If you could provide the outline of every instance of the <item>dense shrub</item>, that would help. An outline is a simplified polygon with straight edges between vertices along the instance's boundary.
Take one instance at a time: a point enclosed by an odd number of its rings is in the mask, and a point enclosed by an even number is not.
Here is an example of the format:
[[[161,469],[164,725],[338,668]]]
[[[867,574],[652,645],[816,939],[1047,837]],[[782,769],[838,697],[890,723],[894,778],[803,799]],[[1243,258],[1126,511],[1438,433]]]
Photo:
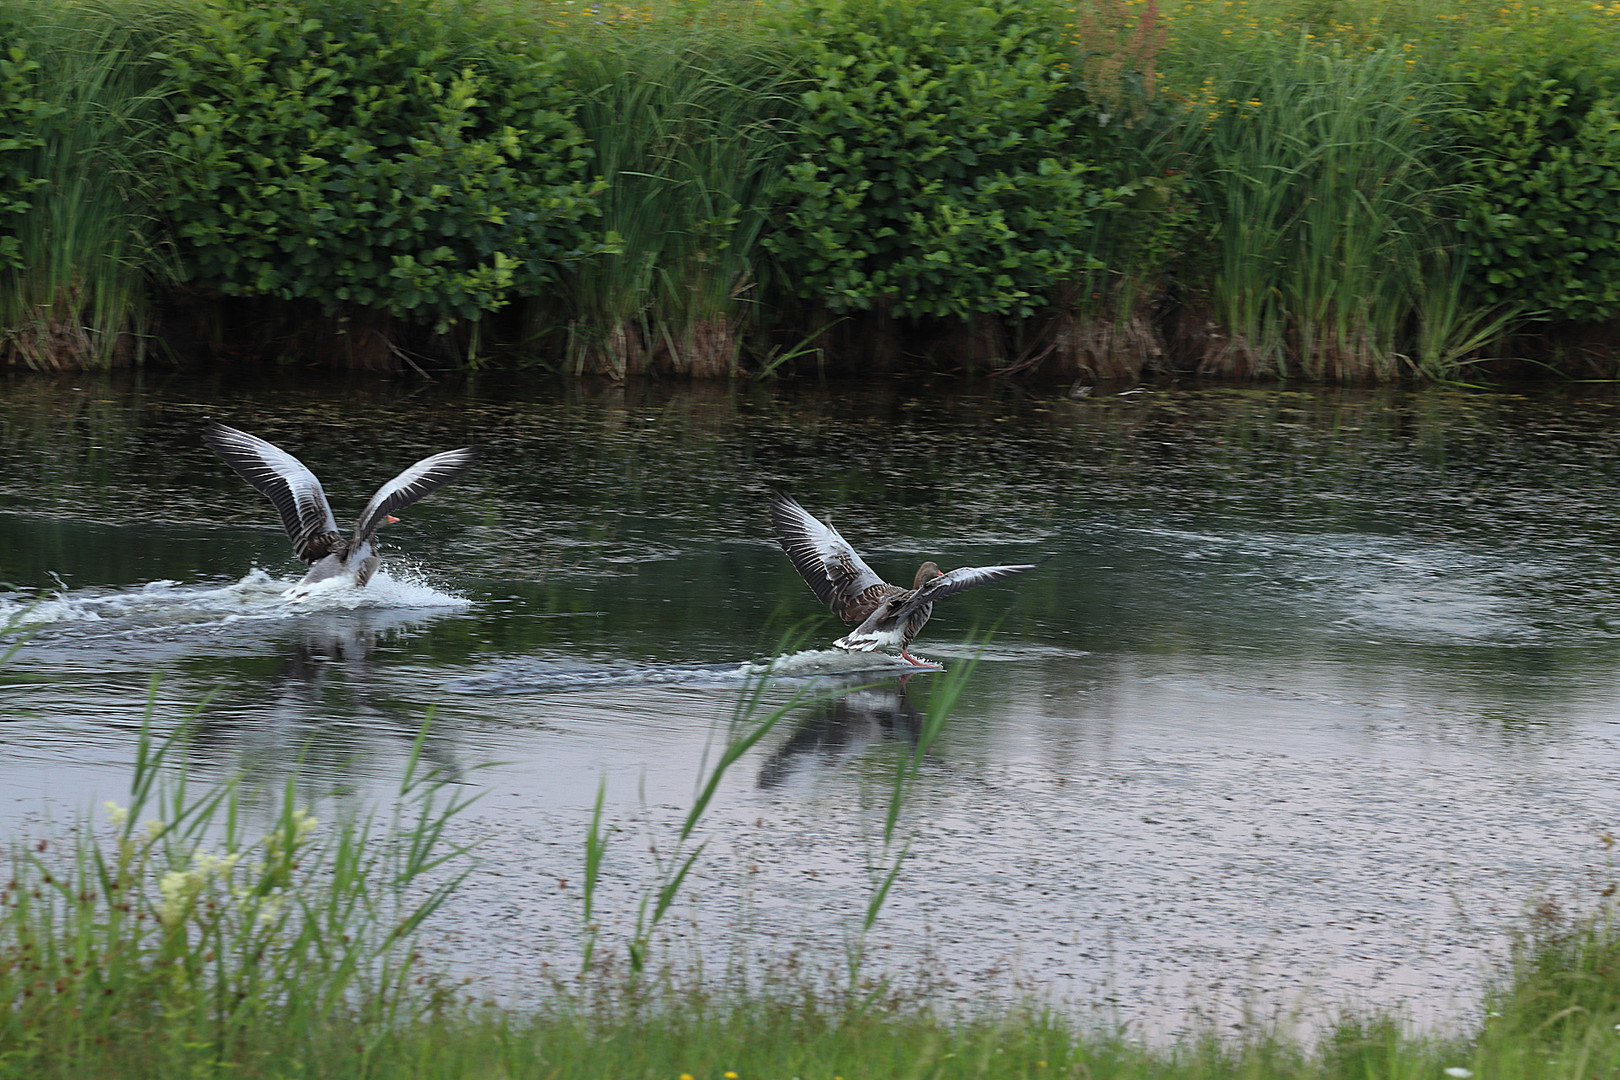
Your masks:
[[[39,97],[35,76],[40,66],[30,58],[22,44],[8,44],[4,28],[0,26],[0,269],[22,269],[22,258],[15,226],[15,217],[29,212],[38,191],[47,182],[34,174],[35,150],[44,145],[43,124],[62,109]]]
[[[1475,288],[1494,300],[1537,310],[1548,320],[1605,321],[1620,315],[1620,73],[1613,17],[1572,9],[1554,17],[1517,19],[1485,28],[1457,63],[1469,110],[1457,114],[1456,123],[1471,152],[1465,176],[1473,185],[1463,225],[1475,271]]]
[[[206,7],[195,35],[175,42],[167,59],[176,87],[174,129],[169,139],[178,177],[167,207],[194,283],[232,295],[312,298],[331,310],[344,306],[374,308],[446,328],[456,319],[476,320],[517,293],[532,293],[555,280],[558,262],[587,246],[580,222],[593,209],[583,139],[552,60],[535,57],[517,41],[484,50],[455,39],[453,21],[411,0],[374,5],[224,1]]]
[[[1089,114],[1051,13],[1007,0],[811,0],[795,8],[789,30],[809,74],[799,146],[780,186],[780,225],[769,242],[801,294],[836,310],[865,310],[881,304],[896,316],[965,316],[976,312],[1026,316],[1045,303],[1049,289],[1095,266],[1086,244],[1093,215],[1115,195],[1096,182],[1094,164],[1073,157],[1075,129]]]
[[[524,309],[456,339],[471,348],[498,335],[575,372],[719,374],[800,352],[827,310],[874,313],[846,327],[851,346],[890,316],[923,321],[944,348],[1129,376],[1151,357],[1220,374],[1388,377],[1412,368],[1444,377],[1506,345],[1620,357],[1620,3],[1537,4],[1530,0],[797,0],[777,6],[731,0],[549,1],[491,7],[458,0],[204,0],[179,6],[131,0],[0,0],[0,363],[52,367],[132,361],[169,326],[175,351],[187,349],[166,288],[177,276],[202,303],[228,295],[305,303],[248,306],[279,326],[315,307],[380,328],[396,318],[447,333],[521,298]],[[1531,346],[1515,332],[1527,312],[1549,324]],[[320,323],[289,348],[318,348],[335,323]]]

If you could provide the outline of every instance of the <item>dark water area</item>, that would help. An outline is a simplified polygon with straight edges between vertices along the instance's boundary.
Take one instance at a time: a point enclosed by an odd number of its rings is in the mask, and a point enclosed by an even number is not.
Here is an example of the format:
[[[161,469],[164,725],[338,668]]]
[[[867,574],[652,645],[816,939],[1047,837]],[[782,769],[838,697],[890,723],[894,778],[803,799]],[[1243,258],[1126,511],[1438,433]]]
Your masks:
[[[238,379],[6,377],[0,387],[0,612],[38,625],[0,676],[0,823],[10,833],[44,830],[121,795],[147,695],[160,731],[198,715],[187,759],[199,775],[299,781],[322,808],[368,805],[388,791],[431,709],[427,754],[482,797],[457,828],[480,841],[480,867],[432,933],[496,993],[521,998],[540,970],[576,965],[583,827],[604,777],[615,835],[605,872],[609,931],[632,920],[649,838],[662,844],[745,686],[778,656],[765,704],[816,694],[736,768],[704,829],[711,842],[679,920],[681,948],[768,966],[790,956],[835,967],[867,895],[884,783],[941,680],[827,647],[840,633],[770,538],[764,500],[777,487],[834,523],[888,580],[908,583],[918,563],[1042,562],[1038,570],[943,601],[913,651],[958,666],[977,632],[995,630],[907,811],[913,853],[873,939],[880,961],[958,1001],[1030,991],[1150,1035],[1352,1003],[1400,1006],[1422,1024],[1464,1021],[1514,919],[1545,895],[1579,908],[1614,878],[1607,841],[1620,812],[1620,569],[1611,521],[1620,492],[1620,397],[1612,393],[1151,387],[1081,399],[1002,381],[739,385],[343,381],[295,373]],[[272,509],[199,441],[210,418],[277,442],[315,469],[345,529],[377,485],[429,452],[477,444],[481,463],[383,531],[383,573],[367,587],[294,602],[283,594],[301,575]]]

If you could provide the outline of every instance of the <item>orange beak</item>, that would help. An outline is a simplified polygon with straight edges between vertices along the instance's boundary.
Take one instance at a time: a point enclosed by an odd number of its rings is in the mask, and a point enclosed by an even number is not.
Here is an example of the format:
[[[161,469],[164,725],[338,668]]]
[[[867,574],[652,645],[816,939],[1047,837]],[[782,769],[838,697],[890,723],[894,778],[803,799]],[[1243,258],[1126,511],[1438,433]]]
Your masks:
[[[400,519],[392,515],[387,515],[386,520],[383,524],[390,524],[397,523]]]

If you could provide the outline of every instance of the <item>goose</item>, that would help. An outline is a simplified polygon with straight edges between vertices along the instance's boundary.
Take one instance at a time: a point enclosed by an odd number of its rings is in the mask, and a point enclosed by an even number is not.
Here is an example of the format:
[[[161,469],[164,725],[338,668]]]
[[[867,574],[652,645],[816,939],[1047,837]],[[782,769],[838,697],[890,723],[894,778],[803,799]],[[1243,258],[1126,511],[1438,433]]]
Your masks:
[[[294,596],[305,595],[314,584],[345,578],[356,588],[365,587],[381,561],[375,551],[374,538],[377,529],[400,520],[393,515],[461,473],[475,459],[474,449],[464,448],[443,452],[419,460],[378,489],[359,516],[352,538],[341,536],[319,479],[299,460],[271,442],[217,422],[203,436],[204,442],[243,478],[276,506],[297,557],[312,566],[294,591]]]
[[[884,582],[834,528],[810,514],[794,498],[774,492],[769,506],[774,537],[820,601],[854,630],[832,644],[840,650],[869,652],[898,646],[901,657],[917,667],[932,666],[911,656],[907,649],[931,616],[935,601],[967,589],[1032,569],[1036,564],[965,567],[946,573],[933,561],[925,561],[919,568],[910,589]]]

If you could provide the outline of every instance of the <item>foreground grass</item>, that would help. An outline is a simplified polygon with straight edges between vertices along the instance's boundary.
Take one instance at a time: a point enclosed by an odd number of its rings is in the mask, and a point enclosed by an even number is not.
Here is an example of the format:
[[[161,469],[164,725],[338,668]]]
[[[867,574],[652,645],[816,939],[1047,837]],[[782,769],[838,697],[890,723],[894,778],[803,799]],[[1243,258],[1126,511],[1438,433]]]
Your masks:
[[[1442,1042],[1405,1034],[1392,1022],[1343,1021],[1310,1049],[1293,1037],[1259,1036],[1237,1042],[1201,1038],[1154,1050],[1121,1038],[1087,1033],[1061,1016],[1035,1010],[987,1010],[977,1017],[949,1019],[916,1009],[828,1007],[808,998],[730,1002],[685,995],[632,1011],[591,1012],[562,1006],[545,1014],[447,1009],[387,1028],[346,1015],[289,1026],[268,1015],[223,1056],[205,1042],[175,1037],[162,1020],[100,1032],[76,1045],[0,1047],[0,1075],[39,1078],[220,1076],[395,1077],[609,1077],[711,1080],[766,1078],[1064,1077],[1183,1080],[1371,1080],[1441,1080],[1452,1077],[1582,1080],[1614,1076],[1620,1065],[1620,1035],[1595,1023],[1582,1023],[1585,1034],[1575,1039],[1488,1027],[1475,1041]]]
[[[1286,1077],[1436,1077],[1450,1056],[1374,1033],[1349,1035],[1333,1056],[1309,1056],[1280,1041],[1228,1051],[1211,1042],[1180,1052],[1151,1053],[1117,1040],[1082,1041],[1063,1023],[1036,1015],[951,1024],[919,1016],[837,1016],[793,1006],[737,1008],[712,1015],[678,1011],[638,1024],[558,1020],[515,1024],[509,1017],[423,1024],[362,1048],[366,1033],[333,1025],[301,1053],[287,1054],[268,1039],[265,1054],[228,1070],[235,1075],[352,1077],[634,1077],[705,1080],[731,1078],[1020,1077],[1165,1078]],[[125,1043],[28,1076],[56,1077],[212,1075],[205,1055]]]
[[[125,905],[150,939],[108,938],[108,922],[44,921],[40,902],[84,887],[83,864],[61,866],[48,847],[20,853],[0,911],[0,1078],[329,1077],[333,1078],[614,1077],[677,1080],[1072,1077],[1096,1080],[1602,1080],[1620,1075],[1620,928],[1609,918],[1576,923],[1546,919],[1521,943],[1513,973],[1488,995],[1486,1023],[1470,1037],[1445,1039],[1414,1034],[1390,1017],[1345,1017],[1323,1032],[1207,1033],[1157,1048],[1092,1028],[1049,1008],[1000,1004],[959,1008],[948,1014],[868,988],[783,983],[773,989],[715,992],[627,974],[597,981],[590,994],[560,979],[538,1008],[518,1009],[473,1003],[415,964],[412,905],[400,924],[378,922],[376,899],[396,895],[400,862],[384,851],[433,858],[436,815],[415,815],[364,835],[349,824],[318,841],[296,809],[272,833],[266,861],[250,864],[271,891],[246,901],[255,914],[232,932],[198,935],[197,919],[223,930],[230,896],[251,897],[252,889],[227,890],[211,899],[185,871],[166,871],[154,909]],[[346,909],[354,925],[350,936],[328,920]],[[173,865],[219,867],[194,852]],[[255,947],[247,955],[230,947],[245,932]],[[203,910],[179,917],[175,903],[198,902]],[[89,911],[97,899],[81,891],[69,897]]]

